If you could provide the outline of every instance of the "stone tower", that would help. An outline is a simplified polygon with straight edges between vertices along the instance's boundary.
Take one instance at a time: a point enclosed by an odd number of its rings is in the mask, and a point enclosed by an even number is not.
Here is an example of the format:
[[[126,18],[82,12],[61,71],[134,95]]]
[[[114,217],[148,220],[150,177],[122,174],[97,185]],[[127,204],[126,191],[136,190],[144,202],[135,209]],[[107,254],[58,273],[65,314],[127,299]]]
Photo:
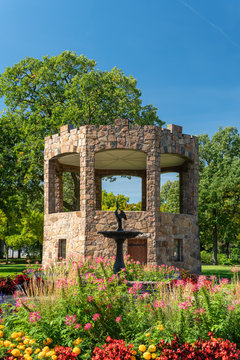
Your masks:
[[[116,119],[114,125],[88,125],[74,128],[68,125],[60,127],[60,133],[45,138],[44,172],[44,206],[45,210],[44,225],[43,264],[46,265],[50,261],[57,261],[59,257],[102,257],[107,258],[115,255],[115,243],[111,240],[105,239],[96,232],[116,229],[116,220],[113,212],[101,211],[101,181],[103,177],[114,175],[126,175],[137,176],[142,179],[142,211],[132,211],[126,212],[128,220],[126,230],[138,230],[144,233],[139,238],[131,239],[124,244],[124,251],[131,254],[136,261],[140,255],[139,260],[151,264],[165,264],[187,269],[195,273],[200,273],[201,269],[200,254],[200,246],[198,232],[198,139],[194,136],[182,134],[182,127],[175,125],[168,125],[166,130],[154,125],[138,126],[130,126],[127,119]],[[179,173],[180,193],[180,213],[176,214],[160,212],[160,173],[175,172]],[[63,185],[63,177],[66,172],[77,173],[80,179],[78,202],[69,213],[64,210]]]

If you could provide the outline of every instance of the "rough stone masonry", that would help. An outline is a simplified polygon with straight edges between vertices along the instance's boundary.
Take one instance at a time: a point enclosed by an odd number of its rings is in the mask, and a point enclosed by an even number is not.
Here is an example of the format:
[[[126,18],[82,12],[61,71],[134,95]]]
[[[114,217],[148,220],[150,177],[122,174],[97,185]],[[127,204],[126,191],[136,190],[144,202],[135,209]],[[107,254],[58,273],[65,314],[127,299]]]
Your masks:
[[[182,127],[175,125],[168,125],[166,130],[154,125],[137,126],[130,126],[127,119],[115,119],[114,126],[108,125],[88,125],[77,128],[67,125],[60,127],[60,133],[45,138],[44,171],[44,206],[45,210],[44,225],[43,264],[47,264],[51,261],[57,261],[60,256],[76,258],[99,257],[109,258],[115,255],[115,243],[110,239],[105,239],[97,233],[98,231],[115,230],[117,226],[114,212],[108,211],[101,211],[101,183],[103,177],[113,175],[128,175],[137,176],[142,179],[142,211],[126,211],[127,219],[125,230],[138,230],[142,232],[141,241],[137,238],[123,244],[126,255],[130,250],[136,260],[145,252],[145,261],[149,264],[165,264],[187,269],[194,273],[200,273],[201,269],[199,236],[198,231],[198,139],[194,136],[182,134]],[[180,213],[176,214],[160,212],[160,173],[175,172],[179,173],[180,195]],[[79,190],[79,206],[71,212],[64,211],[63,172],[74,172],[79,174],[80,181]]]

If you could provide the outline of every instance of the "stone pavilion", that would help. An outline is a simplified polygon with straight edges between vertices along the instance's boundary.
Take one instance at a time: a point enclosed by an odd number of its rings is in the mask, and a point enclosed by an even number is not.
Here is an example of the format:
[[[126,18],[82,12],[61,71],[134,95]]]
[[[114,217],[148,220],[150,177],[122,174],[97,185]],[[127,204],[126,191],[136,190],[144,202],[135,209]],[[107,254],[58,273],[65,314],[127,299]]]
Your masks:
[[[164,129],[154,125],[136,126],[130,126],[127,119],[116,119],[114,125],[89,125],[73,128],[69,125],[62,126],[59,133],[45,138],[44,171],[44,206],[45,210],[44,223],[43,265],[51,261],[56,261],[60,258],[71,257],[75,258],[100,257],[108,258],[115,255],[115,244],[113,240],[104,238],[96,232],[107,230],[115,230],[117,226],[114,212],[101,210],[102,177],[116,175],[127,175],[140,177],[142,185],[142,211],[126,211],[127,221],[123,226],[125,230],[139,230],[144,234],[134,239],[130,239],[124,243],[124,252],[140,262],[150,264],[165,264],[187,269],[195,273],[200,273],[201,269],[199,236],[198,231],[198,139],[194,136],[183,134],[181,126],[169,125]],[[167,172],[175,172],[179,173],[180,199],[180,213],[176,214],[160,212],[160,175]],[[65,172],[77,173],[80,180],[78,205],[70,212],[64,211],[63,177]]]

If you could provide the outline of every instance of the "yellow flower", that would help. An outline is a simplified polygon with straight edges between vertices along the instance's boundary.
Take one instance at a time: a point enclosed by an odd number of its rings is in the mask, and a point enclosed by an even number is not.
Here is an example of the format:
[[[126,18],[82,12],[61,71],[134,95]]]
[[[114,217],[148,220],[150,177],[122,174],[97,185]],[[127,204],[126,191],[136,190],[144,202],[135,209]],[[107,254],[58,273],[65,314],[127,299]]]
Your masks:
[[[52,360],[57,360],[57,355],[53,355],[52,358]]]
[[[156,350],[156,346],[152,344],[152,346],[151,344],[148,348],[148,351],[154,353]]]
[[[18,332],[18,335],[19,337],[23,337],[25,333],[23,332],[25,331],[22,331]]]
[[[43,352],[40,352],[38,355],[38,359],[42,359],[45,355]]]
[[[23,350],[27,347],[26,346],[22,344],[19,344],[17,347],[18,349]]]
[[[25,352],[31,355],[33,351],[34,350],[30,347],[29,347],[25,349]]]
[[[0,346],[3,346],[4,342],[3,340],[0,340]]]
[[[143,358],[146,360],[150,360],[152,357],[151,353],[147,351],[148,352],[144,352],[143,354]]]
[[[0,325],[0,328],[1,330],[4,329],[4,325]]]
[[[9,340],[5,340],[3,344],[5,348],[6,347],[8,347],[12,344],[11,343]]]
[[[48,346],[45,346],[42,350],[43,354],[44,353],[50,352],[48,351],[50,350]]]
[[[38,354],[41,350],[38,348],[35,350],[35,354]]]
[[[164,326],[161,324],[157,326],[157,328],[159,331],[163,331],[164,330]]]
[[[139,345],[139,351],[144,352],[146,351],[146,346],[144,344],[140,344],[142,345]]]
[[[20,342],[22,340],[21,337],[17,337],[16,340],[16,341]]]
[[[17,349],[13,349],[11,352],[12,355],[18,357],[21,355],[20,351]]]
[[[36,340],[34,339],[32,339],[29,341],[29,345],[35,344],[36,342]]]
[[[74,345],[77,345],[81,343],[82,341],[83,340],[79,338],[74,341]]]
[[[73,352],[78,355],[81,353],[81,349],[77,347],[74,347],[72,352]]]
[[[50,356],[48,357],[55,355],[56,354],[54,350],[50,350],[50,351],[46,353],[46,356]]]
[[[29,354],[25,354],[24,357],[25,360],[33,360],[33,359]]]
[[[156,353],[154,353],[150,354],[152,355],[152,359],[156,359],[157,356]]]
[[[30,340],[26,338],[23,342],[25,344],[29,344],[29,342]]]
[[[48,345],[52,343],[52,339],[50,338],[45,339],[47,340],[43,340],[44,345]]]
[[[137,351],[136,350],[133,350],[131,351],[132,355],[135,355],[133,356],[137,355]]]
[[[136,360],[136,357],[135,356],[131,356],[131,360]]]
[[[0,337],[1,339],[4,335],[4,334],[2,330],[0,330]]]
[[[152,334],[148,333],[144,335],[147,337],[150,337],[151,335]]]

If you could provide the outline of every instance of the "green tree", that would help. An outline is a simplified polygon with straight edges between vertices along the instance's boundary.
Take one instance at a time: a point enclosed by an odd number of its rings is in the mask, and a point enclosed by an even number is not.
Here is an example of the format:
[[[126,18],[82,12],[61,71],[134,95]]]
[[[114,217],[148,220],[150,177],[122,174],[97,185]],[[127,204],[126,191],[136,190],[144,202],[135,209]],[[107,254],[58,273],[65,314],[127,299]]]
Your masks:
[[[121,70],[114,68],[110,71],[101,71],[96,69],[96,63],[82,55],[78,57],[74,52],[66,51],[57,56],[45,57],[41,60],[33,58],[26,58],[15,65],[6,69],[0,76],[0,97],[4,97],[6,108],[0,119],[1,128],[6,126],[7,130],[0,134],[0,143],[4,144],[3,159],[6,169],[2,170],[2,179],[0,185],[1,195],[6,189],[10,191],[17,191],[22,198],[20,203],[25,204],[31,196],[31,201],[39,198],[43,192],[43,157],[44,137],[58,132],[61,125],[68,123],[78,126],[88,124],[112,124],[116,117],[128,118],[131,124],[162,124],[156,113],[156,108],[151,105],[142,106],[141,92],[136,86],[136,81],[132,76],[126,77]],[[14,145],[8,142],[13,133],[15,138]]]
[[[96,69],[96,61],[87,59],[84,55],[78,56],[74,52],[66,51],[57,56],[45,57],[41,60],[33,58],[26,58],[15,65],[6,69],[0,76],[0,97],[4,98],[6,108],[0,115],[0,208],[6,215],[8,221],[7,240],[15,249],[22,244],[31,244],[39,238],[32,228],[36,225],[30,215],[32,211],[43,212],[43,160],[44,138],[59,131],[60,126],[67,124],[78,126],[89,124],[112,124],[116,117],[127,118],[131,124],[162,124],[156,113],[156,108],[151,105],[142,106],[141,92],[137,87],[137,81],[131,76],[125,76],[121,70],[114,68],[110,71],[103,71]],[[69,210],[78,206],[79,194],[79,176],[73,173],[66,175],[64,205]]]
[[[116,201],[118,201],[119,207],[120,210],[133,211],[141,211],[141,202],[139,202],[136,204],[128,204],[129,200],[129,197],[125,197],[124,195],[118,194],[116,197],[112,192],[108,193],[105,191],[107,190],[102,190],[102,210],[108,210],[115,211],[116,209]]]
[[[227,255],[229,255],[229,246],[238,240],[240,232],[240,137],[236,128],[230,127],[226,127],[225,129],[219,128],[219,130],[211,139],[206,134],[199,136],[200,146],[200,171],[199,194],[199,220],[201,241],[205,248],[212,248],[213,260],[213,264],[217,264],[217,256],[219,243],[225,245]]]
[[[178,213],[180,212],[179,193],[180,189],[179,188],[179,181],[177,180],[172,181],[168,180],[161,186],[160,199],[160,211],[163,212],[174,213]]]

